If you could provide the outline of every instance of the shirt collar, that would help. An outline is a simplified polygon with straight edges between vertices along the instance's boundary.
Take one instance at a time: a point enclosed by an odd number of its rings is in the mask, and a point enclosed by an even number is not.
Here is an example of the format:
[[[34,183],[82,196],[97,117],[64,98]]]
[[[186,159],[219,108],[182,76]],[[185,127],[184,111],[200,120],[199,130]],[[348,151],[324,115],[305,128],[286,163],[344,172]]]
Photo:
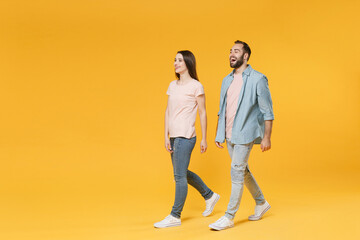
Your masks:
[[[247,67],[244,71],[243,74],[248,75],[250,75],[250,73],[252,69],[251,65],[249,63]],[[233,76],[235,71],[235,68],[231,73],[230,75]]]
[[[245,69],[243,73],[247,75],[250,75],[250,73],[252,69],[251,65],[249,63],[246,69]]]

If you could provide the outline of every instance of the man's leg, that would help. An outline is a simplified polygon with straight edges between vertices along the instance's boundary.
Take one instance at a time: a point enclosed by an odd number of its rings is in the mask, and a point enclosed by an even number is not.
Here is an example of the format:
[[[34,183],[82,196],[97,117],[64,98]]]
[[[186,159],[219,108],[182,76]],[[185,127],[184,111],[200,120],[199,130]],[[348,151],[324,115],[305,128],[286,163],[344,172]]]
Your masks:
[[[216,230],[223,230],[234,226],[233,219],[239,207],[241,198],[242,196],[245,171],[250,153],[254,142],[248,144],[242,145],[235,145],[228,141],[227,142],[228,149],[231,159],[232,159],[231,168],[232,190],[229,203],[228,208],[224,216],[217,220],[216,222],[209,225],[210,228]]]
[[[249,169],[249,168],[248,164],[245,170],[245,185],[248,189],[254,199],[256,203],[256,205],[261,205],[265,203],[265,199],[263,194],[255,179]]]
[[[250,171],[248,165],[245,171],[245,184],[249,190],[253,197],[256,203],[255,209],[255,213],[252,215],[248,217],[248,219],[253,221],[260,220],[265,213],[269,210],[271,206],[270,205],[265,199],[263,194],[255,179]]]
[[[244,144],[232,145],[233,147],[229,152],[232,157],[231,170],[231,175],[232,187],[230,199],[227,210],[225,214],[226,217],[232,220],[235,216],[235,215],[238,210],[240,203],[243,191],[244,180],[245,176],[245,170],[247,166],[250,153],[253,146],[253,142],[248,144]],[[232,151],[232,155],[231,153],[230,151]]]

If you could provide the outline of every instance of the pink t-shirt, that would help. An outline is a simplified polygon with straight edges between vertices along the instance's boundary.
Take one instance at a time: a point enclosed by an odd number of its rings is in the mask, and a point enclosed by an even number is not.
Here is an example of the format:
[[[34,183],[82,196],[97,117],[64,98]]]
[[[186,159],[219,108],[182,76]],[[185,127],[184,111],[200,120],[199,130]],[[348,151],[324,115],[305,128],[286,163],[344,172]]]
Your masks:
[[[195,80],[190,81],[184,85],[178,85],[177,80],[173,80],[170,84],[167,91],[167,95],[169,95],[168,106],[169,133],[170,137],[180,137],[191,138],[196,136],[195,129],[195,123],[198,105],[196,99],[200,95],[204,94],[204,90],[202,85],[199,81]]]
[[[226,102],[227,100],[226,111],[226,115],[225,113],[226,119],[226,138],[231,139],[232,134],[232,130],[233,124],[237,109],[239,97],[241,89],[243,83],[242,76],[241,74],[237,75],[234,75],[234,77],[233,81],[229,87],[227,93],[227,97]]]

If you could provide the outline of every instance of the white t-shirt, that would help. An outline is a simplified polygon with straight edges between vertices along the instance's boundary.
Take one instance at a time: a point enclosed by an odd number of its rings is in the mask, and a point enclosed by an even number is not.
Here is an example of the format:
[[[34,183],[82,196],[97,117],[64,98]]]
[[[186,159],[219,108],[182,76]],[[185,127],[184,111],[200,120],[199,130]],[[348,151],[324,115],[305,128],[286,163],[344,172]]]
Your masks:
[[[169,86],[167,91],[167,95],[169,95],[168,106],[169,133],[170,137],[180,137],[191,138],[196,136],[195,127],[195,123],[198,105],[196,99],[200,95],[204,94],[204,90],[202,84],[198,81],[193,79],[184,85],[178,85],[177,80],[172,81]]]

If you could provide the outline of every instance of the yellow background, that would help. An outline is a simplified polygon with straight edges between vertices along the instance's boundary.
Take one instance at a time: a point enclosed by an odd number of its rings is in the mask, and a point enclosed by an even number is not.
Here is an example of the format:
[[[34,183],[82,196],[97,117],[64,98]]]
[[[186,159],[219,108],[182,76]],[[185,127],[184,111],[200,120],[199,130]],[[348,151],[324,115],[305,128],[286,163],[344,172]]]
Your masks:
[[[203,1],[77,0],[50,1],[0,0],[0,237],[7,240],[16,239],[218,239],[359,239],[360,161],[360,65],[359,2],[354,0],[256,1],[212,0]],[[220,232],[210,231],[207,226],[224,214],[230,194],[230,159],[226,149],[220,150],[213,145],[221,81],[231,71],[228,60],[229,50],[237,39],[248,42],[253,51],[249,62],[253,68],[267,75],[273,100],[275,117],[271,152],[261,153],[259,146],[255,146],[250,157],[250,166],[272,208],[261,222],[247,222],[247,216],[253,212],[254,203],[246,189],[233,229]],[[169,83],[174,79],[173,61],[177,50],[190,49],[196,56],[200,81],[205,87],[208,118],[208,150],[206,154],[199,154],[200,129],[197,121],[198,142],[193,153],[190,168],[201,176],[210,187],[222,196],[211,217],[203,218],[204,201],[198,193],[190,188],[182,217],[182,227],[167,229],[154,229],[152,224],[169,214],[174,199],[174,185],[170,158],[163,146],[163,119],[167,97],[165,93]]]

